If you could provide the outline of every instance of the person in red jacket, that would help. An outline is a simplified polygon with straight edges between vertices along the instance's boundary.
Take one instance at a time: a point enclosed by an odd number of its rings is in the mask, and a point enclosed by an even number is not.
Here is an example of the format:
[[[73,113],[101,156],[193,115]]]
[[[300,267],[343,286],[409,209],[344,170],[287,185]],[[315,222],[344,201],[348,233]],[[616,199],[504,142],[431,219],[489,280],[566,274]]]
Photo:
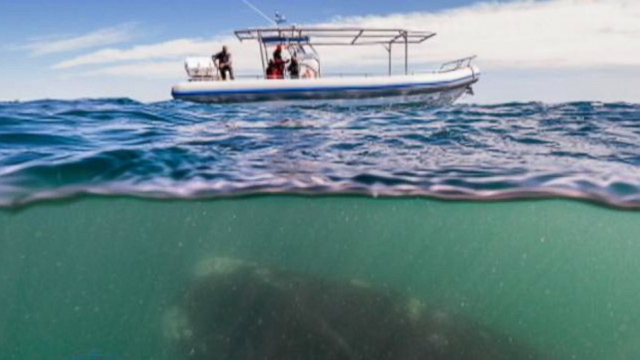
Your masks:
[[[269,60],[269,63],[266,69],[266,78],[269,79],[277,79],[279,78],[277,66],[276,66],[274,61],[273,60]]]
[[[282,45],[278,45],[275,50],[273,54],[273,60],[277,69],[278,75],[280,79],[284,78],[285,68],[285,64],[289,62],[289,60],[284,60],[282,57]]]

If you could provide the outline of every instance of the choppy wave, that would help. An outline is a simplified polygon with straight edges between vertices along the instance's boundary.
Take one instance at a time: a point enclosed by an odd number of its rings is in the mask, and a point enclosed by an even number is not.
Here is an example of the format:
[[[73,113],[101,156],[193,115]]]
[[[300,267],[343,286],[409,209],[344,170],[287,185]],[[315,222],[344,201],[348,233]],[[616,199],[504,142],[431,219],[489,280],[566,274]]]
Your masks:
[[[57,101],[49,100],[21,103],[0,103],[0,206],[13,206],[41,199],[66,197],[83,194],[126,195],[166,198],[194,198],[267,193],[291,193],[314,194],[354,193],[378,196],[427,196],[462,199],[493,199],[560,196],[594,200],[619,207],[640,208],[640,104],[583,102],[562,104],[516,103],[493,105],[458,105],[436,109],[414,104],[392,106],[352,104],[291,106],[257,105],[214,106],[175,102],[144,104],[127,99],[101,99],[97,100]]]

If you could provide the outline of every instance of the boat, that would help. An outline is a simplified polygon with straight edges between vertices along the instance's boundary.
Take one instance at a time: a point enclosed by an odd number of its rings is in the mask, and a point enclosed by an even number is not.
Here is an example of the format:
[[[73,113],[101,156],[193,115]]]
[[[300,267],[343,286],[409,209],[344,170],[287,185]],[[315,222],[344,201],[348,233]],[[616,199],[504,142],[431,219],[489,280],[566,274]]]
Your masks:
[[[186,58],[185,67],[189,79],[172,87],[173,99],[202,103],[231,103],[273,101],[344,100],[372,98],[385,99],[390,98],[394,101],[419,101],[427,104],[442,105],[452,103],[465,93],[473,94],[472,87],[480,78],[480,69],[472,63],[476,56],[467,57],[442,64],[437,71],[425,72],[409,72],[409,46],[421,44],[437,34],[433,32],[398,29],[281,26],[244,29],[234,31],[239,42],[256,41],[260,48],[263,75],[227,81],[222,79],[211,58]],[[334,46],[377,46],[382,45],[389,55],[387,73],[383,75],[357,74],[324,75],[322,63],[316,48]],[[287,77],[285,73],[276,78],[266,75],[271,49],[279,45],[290,57],[295,55],[299,64],[299,77]],[[393,74],[392,53],[394,47],[401,47],[404,53],[404,73]]]

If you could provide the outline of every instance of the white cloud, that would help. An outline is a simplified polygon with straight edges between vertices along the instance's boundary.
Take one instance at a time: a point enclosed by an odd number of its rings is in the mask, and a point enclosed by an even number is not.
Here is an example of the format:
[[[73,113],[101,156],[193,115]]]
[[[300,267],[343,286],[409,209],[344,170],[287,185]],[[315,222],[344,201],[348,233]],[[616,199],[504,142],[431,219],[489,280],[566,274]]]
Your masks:
[[[88,49],[103,46],[111,45],[131,40],[134,32],[135,24],[130,23],[108,28],[100,29],[90,33],[78,36],[61,38],[36,39],[29,42],[25,45],[16,48],[30,51],[32,55],[38,56],[56,53],[61,53]]]
[[[134,76],[155,79],[174,79],[182,77],[184,73],[182,65],[180,61],[157,61],[155,62],[144,62],[107,67],[85,72],[86,73],[76,74],[83,77],[88,76],[101,76],[105,75],[114,76],[124,76],[129,77]]]
[[[413,54],[440,61],[453,57],[476,53],[484,63],[493,67],[508,68],[512,67],[545,68],[640,65],[640,0],[555,0],[550,1],[521,1],[505,3],[482,3],[471,6],[435,13],[402,14],[338,19],[337,23],[364,26],[419,28],[427,27],[438,32],[438,36],[424,46],[418,48]]]
[[[176,78],[184,77],[183,59],[187,56],[208,56],[220,50],[223,45],[229,44],[234,56],[233,60],[235,68],[251,71],[260,71],[259,49],[255,43],[247,43],[237,44],[237,39],[228,37],[215,40],[189,39],[179,39],[156,44],[137,46],[127,50],[109,49],[98,51],[91,54],[81,56],[54,65],[54,69],[65,69],[83,66],[120,63],[120,65],[112,66],[86,72],[82,75],[91,75],[140,76],[150,78]]]
[[[348,25],[368,27],[394,27],[435,31],[439,35],[421,45],[409,48],[412,65],[419,68],[427,62],[443,61],[474,54],[478,55],[482,66],[486,68],[563,68],[617,66],[640,66],[640,0],[553,0],[548,1],[525,1],[484,3],[433,13],[416,13],[340,18],[328,23],[315,25]],[[240,43],[231,36],[212,39],[178,39],[155,44],[137,46],[127,49],[105,49],[73,58],[54,65],[54,69],[68,69],[81,66],[142,61],[176,60],[193,55],[209,55],[225,43],[230,44],[234,53],[236,70],[257,71],[260,67],[257,46],[253,43]],[[384,64],[387,56],[381,47],[352,48],[321,50],[326,66],[344,66]],[[145,67],[122,65],[101,70],[103,74],[118,74],[151,76],[154,72]],[[395,51],[396,65],[400,59],[400,51]],[[169,70],[165,63],[162,68]]]
[[[127,61],[136,61],[154,59],[167,59],[178,58],[192,54],[197,54],[210,53],[217,44],[217,42],[199,39],[177,39],[156,44],[135,46],[129,49],[106,49],[80,56],[55,64],[53,69],[63,69],[87,65],[104,64]]]

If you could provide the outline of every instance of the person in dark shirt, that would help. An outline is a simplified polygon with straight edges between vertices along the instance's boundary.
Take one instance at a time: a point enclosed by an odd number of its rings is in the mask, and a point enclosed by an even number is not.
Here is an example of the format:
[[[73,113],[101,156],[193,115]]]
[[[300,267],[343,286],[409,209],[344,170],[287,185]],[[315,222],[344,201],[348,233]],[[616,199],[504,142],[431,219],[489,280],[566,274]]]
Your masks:
[[[294,53],[291,59],[290,58],[290,63],[287,69],[289,73],[291,79],[298,79],[299,77],[299,64],[297,59],[297,55],[294,51]]]
[[[277,46],[273,54],[273,59],[276,63],[280,61],[283,61],[282,54],[282,45],[277,45]]]
[[[227,80],[227,74],[228,72],[230,80],[234,80],[234,77],[232,65],[232,60],[231,53],[228,51],[227,46],[223,46],[222,51],[214,55],[212,58],[215,65],[219,70],[223,80]]]

